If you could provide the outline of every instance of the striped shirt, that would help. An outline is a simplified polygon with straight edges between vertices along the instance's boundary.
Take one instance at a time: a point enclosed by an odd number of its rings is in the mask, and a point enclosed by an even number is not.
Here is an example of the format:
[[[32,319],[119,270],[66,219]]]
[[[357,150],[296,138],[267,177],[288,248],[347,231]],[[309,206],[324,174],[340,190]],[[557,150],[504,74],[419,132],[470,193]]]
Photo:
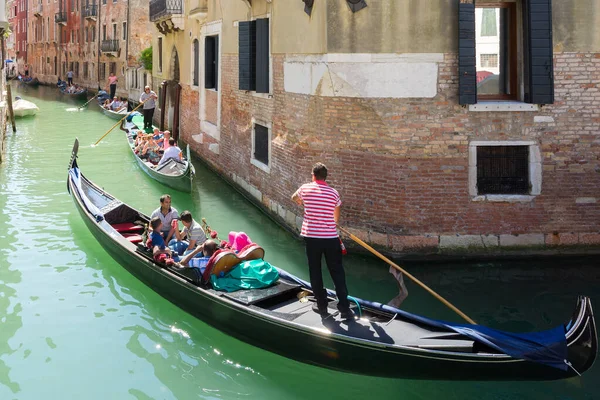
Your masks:
[[[337,238],[338,235],[334,218],[334,212],[335,208],[341,205],[340,197],[337,191],[326,184],[325,181],[316,181],[302,185],[298,191],[298,195],[303,202],[304,208],[304,217],[301,232],[301,236],[312,238]]]

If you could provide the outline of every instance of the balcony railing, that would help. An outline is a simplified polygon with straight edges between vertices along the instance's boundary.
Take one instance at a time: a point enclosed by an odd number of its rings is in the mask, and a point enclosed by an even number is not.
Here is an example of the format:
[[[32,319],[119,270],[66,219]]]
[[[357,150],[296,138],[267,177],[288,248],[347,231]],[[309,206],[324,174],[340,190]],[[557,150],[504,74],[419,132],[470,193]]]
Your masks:
[[[101,51],[104,52],[116,52],[119,50],[120,46],[119,40],[102,40],[101,45]]]
[[[43,5],[41,4],[37,4],[39,5],[34,6],[34,15],[39,16],[41,16],[43,13]]]
[[[93,5],[86,5],[84,11],[84,17],[87,18],[95,19],[97,16],[97,7],[94,3]]]
[[[149,17],[152,22],[156,21],[161,18],[173,15],[181,15],[183,12],[183,4],[182,0],[151,0],[149,6],[150,12]]]
[[[55,14],[55,22],[60,24],[61,23],[66,24],[67,20],[67,13],[65,12],[59,12]]]

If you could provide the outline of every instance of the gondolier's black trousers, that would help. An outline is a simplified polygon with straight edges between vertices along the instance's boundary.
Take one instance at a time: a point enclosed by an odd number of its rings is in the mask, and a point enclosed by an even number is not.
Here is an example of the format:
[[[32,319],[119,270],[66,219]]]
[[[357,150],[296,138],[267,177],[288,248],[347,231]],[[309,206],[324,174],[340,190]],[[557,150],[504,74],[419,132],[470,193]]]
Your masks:
[[[144,121],[144,129],[151,129],[152,127],[152,122],[154,110],[154,108],[149,108],[151,109],[143,109]]]
[[[116,93],[116,84],[111,84],[110,86],[109,84],[110,90],[110,97],[111,101],[112,101]]]
[[[322,275],[321,261],[324,254],[326,263],[335,286],[336,294],[338,298],[338,309],[342,312],[349,310],[348,293],[342,261],[342,250],[338,238],[327,239],[311,238],[305,237],[307,259],[308,259],[310,278],[311,284],[319,309],[323,311],[327,309],[327,295],[324,287]]]

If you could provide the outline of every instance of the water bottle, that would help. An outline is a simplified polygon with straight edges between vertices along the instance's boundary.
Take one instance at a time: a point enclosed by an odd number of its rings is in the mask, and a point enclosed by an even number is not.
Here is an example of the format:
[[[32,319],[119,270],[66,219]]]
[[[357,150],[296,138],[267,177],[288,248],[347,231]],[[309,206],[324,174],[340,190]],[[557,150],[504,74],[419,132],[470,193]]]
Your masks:
[[[346,250],[345,246],[342,241],[340,237],[339,239],[342,255],[346,255],[347,254],[347,250]]]

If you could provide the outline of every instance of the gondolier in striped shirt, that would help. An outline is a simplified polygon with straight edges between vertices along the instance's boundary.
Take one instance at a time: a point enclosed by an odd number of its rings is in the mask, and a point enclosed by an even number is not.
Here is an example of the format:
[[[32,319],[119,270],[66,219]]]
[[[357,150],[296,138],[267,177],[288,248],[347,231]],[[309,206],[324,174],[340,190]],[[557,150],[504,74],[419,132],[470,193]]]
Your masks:
[[[335,286],[338,302],[338,309],[341,313],[342,318],[349,319],[353,317],[347,298],[348,294],[342,260],[342,249],[336,227],[340,214],[341,200],[338,192],[325,183],[327,176],[327,167],[321,163],[317,163],[313,166],[312,175],[312,182],[302,185],[292,196],[292,200],[304,208],[304,216],[301,233],[305,240],[311,285],[316,301],[312,309],[323,317],[328,315],[327,307],[328,301],[322,278],[321,261],[323,254]]]

